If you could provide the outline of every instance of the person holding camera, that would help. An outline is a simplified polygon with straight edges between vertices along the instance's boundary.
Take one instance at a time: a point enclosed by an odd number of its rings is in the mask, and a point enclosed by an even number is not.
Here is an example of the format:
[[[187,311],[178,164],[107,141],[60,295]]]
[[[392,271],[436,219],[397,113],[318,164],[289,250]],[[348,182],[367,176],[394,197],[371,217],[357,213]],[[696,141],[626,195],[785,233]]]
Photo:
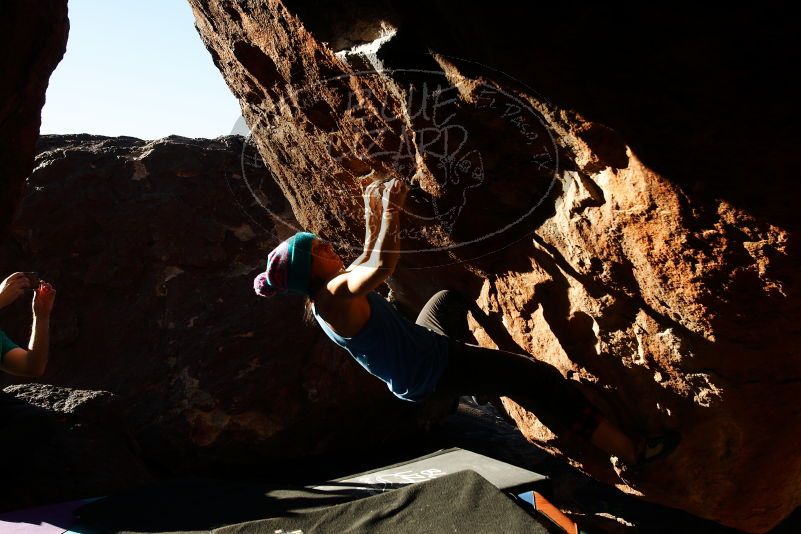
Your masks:
[[[48,360],[49,350],[49,322],[56,294],[56,290],[48,282],[42,281],[36,273],[15,272],[0,283],[0,308],[8,306],[28,291],[33,291],[32,307],[33,313],[33,321],[31,337],[27,349],[21,348],[8,337],[4,332],[0,329],[0,370],[15,375],[22,376],[39,377],[44,374]]]

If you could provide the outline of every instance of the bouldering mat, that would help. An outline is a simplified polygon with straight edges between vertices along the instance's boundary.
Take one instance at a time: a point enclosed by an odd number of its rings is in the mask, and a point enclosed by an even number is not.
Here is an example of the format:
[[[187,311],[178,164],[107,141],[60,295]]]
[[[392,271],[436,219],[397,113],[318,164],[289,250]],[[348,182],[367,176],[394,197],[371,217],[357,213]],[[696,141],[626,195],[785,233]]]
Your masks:
[[[273,534],[277,532],[302,534],[319,533],[360,534],[436,533],[453,532],[489,532],[546,534],[550,532],[545,523],[531,516],[491,483],[474,471],[460,471],[455,473],[350,502],[300,514],[248,522],[215,529],[213,534]]]
[[[0,514],[0,533],[5,534],[62,534],[72,527],[75,522],[73,511],[95,499],[83,499],[64,502]]]
[[[452,500],[464,502],[490,494],[504,504],[504,509],[512,509],[529,517],[527,513],[503,493],[525,486],[529,488],[545,479],[540,475],[470,451],[454,448],[326,482],[322,485],[292,487],[284,484],[242,482],[203,478],[186,478],[166,480],[146,485],[102,499],[75,511],[80,519],[76,526],[78,532],[154,533],[158,532],[189,533],[205,532],[237,524],[255,526],[261,520],[295,518],[312,513],[321,513],[347,503],[404,490],[398,498],[416,500],[417,493],[404,491],[415,486],[465,473],[470,483],[461,490],[450,482],[438,483],[449,492],[447,497],[436,498],[431,489],[425,489],[421,506],[446,509],[453,506]],[[481,512],[493,519],[498,512],[490,506]],[[476,471],[482,475],[480,483],[475,480]],[[479,502],[471,504],[472,509],[480,506]],[[390,509],[393,502],[391,498],[387,505]]]
[[[353,495],[318,491],[306,488],[283,485],[250,483],[206,478],[182,478],[157,482],[113,495],[85,506],[75,511],[78,520],[72,528],[81,533],[110,532],[125,534],[168,532],[175,534],[182,533],[205,533],[217,527],[258,519],[296,514],[353,500]]]
[[[464,470],[471,470],[481,475],[499,489],[514,494],[540,486],[544,486],[548,480],[545,476],[530,470],[518,467],[475,452],[459,448],[449,448],[409,461],[338,479],[328,484],[314,487],[317,489],[342,491],[344,487],[350,487],[355,491],[378,492],[428,480]]]

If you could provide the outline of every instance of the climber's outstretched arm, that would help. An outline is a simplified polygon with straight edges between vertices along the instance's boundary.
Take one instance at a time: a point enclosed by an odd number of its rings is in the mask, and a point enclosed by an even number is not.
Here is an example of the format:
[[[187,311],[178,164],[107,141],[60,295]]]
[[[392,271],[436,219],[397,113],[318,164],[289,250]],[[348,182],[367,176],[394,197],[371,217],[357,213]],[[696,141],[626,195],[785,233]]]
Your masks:
[[[399,215],[404,206],[408,192],[408,186],[399,178],[395,178],[386,183],[382,197],[382,209],[381,226],[371,255],[365,264],[386,273],[386,277],[392,276],[400,256],[399,227]]]
[[[383,188],[383,182],[371,182],[365,189],[363,193],[365,209],[365,234],[363,251],[360,256],[355,259],[346,270],[349,271],[358,265],[365,263],[370,257],[372,253],[379,233],[381,222],[381,215],[383,210],[381,201]]]
[[[381,198],[382,208],[381,225],[372,251],[367,261],[357,265],[329,281],[327,287],[330,293],[336,297],[345,299],[363,296],[382,284],[387,278],[393,274],[399,258],[399,214],[404,205],[409,186],[398,179],[394,179],[387,183]]]

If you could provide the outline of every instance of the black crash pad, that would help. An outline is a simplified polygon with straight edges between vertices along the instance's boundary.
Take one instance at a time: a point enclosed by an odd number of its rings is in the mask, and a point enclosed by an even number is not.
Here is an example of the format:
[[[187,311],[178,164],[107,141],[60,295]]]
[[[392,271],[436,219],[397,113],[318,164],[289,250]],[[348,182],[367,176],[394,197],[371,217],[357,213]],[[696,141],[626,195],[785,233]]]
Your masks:
[[[313,488],[320,490],[341,492],[348,487],[355,492],[364,491],[375,493],[433,479],[460,471],[470,470],[479,474],[500,490],[515,494],[543,485],[548,479],[544,475],[471,451],[459,448],[449,448],[409,461],[341,478]]]
[[[520,512],[526,516],[529,526],[533,520],[502,491],[514,493],[524,486],[528,489],[544,480],[543,476],[467,450],[454,448],[326,482],[322,485],[296,486],[279,483],[259,483],[200,478],[165,479],[98,500],[75,511],[79,518],[77,532],[157,533],[202,533],[236,524],[256,526],[260,520],[276,520],[310,514],[324,514],[338,506],[375,495],[388,500],[388,510],[397,499],[417,501],[415,486],[438,483],[424,491],[425,507],[444,510],[452,508],[453,503],[479,499],[470,506],[470,510],[494,521],[499,512],[482,504],[483,496],[490,495],[518,517]],[[450,482],[455,475],[467,476],[471,483],[460,490],[459,484]],[[436,497],[437,488],[446,488],[440,497]],[[402,490],[396,498],[384,496]],[[465,515],[452,509],[448,514]],[[436,482],[440,478],[449,478],[447,482]],[[276,526],[269,534],[282,529]],[[336,508],[340,512],[345,513],[345,508]],[[501,532],[493,527],[490,532]]]
[[[461,471],[449,475],[350,502],[300,514],[248,522],[215,529],[213,534],[272,534],[279,532],[286,534],[331,533],[348,534],[372,534],[482,532],[545,534],[550,532],[543,523],[531,516],[491,483],[473,471]]]

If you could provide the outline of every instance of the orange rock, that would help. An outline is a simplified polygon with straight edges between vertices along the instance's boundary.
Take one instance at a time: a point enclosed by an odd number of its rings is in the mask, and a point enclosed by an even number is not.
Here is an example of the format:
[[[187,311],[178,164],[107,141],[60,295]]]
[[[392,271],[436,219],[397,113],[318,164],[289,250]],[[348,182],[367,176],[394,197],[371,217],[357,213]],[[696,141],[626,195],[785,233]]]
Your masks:
[[[798,160],[788,125],[798,117],[797,85],[788,74],[798,47],[792,43],[793,30],[778,12],[769,37],[748,10],[686,14],[649,5],[629,10],[596,7],[445,3],[405,3],[403,9],[380,3],[339,2],[328,7],[276,1],[190,0],[200,35],[242,107],[256,145],[304,227],[344,246],[358,246],[362,231],[357,177],[371,168],[395,171],[412,183],[401,262],[390,283],[396,298],[411,311],[439,288],[460,288],[478,304],[472,327],[480,344],[532,353],[578,381],[589,398],[626,428],[656,433],[665,428],[679,429],[684,438],[675,454],[624,488],[645,498],[755,533],[770,529],[801,503],[797,482],[801,466],[796,408],[800,398],[798,250]],[[561,453],[596,477],[620,485],[605,458],[578,455],[511,402],[504,403],[527,437]]]

